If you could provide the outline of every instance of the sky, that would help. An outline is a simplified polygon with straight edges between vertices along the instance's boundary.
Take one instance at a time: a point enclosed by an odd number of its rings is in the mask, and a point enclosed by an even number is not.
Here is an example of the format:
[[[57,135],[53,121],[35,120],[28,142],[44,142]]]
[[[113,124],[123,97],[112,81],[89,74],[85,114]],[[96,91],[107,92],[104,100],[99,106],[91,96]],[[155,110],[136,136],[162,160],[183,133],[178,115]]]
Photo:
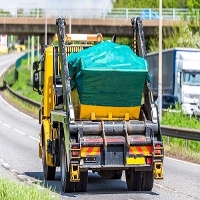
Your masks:
[[[17,9],[21,8],[22,9],[29,14],[31,9],[38,8],[47,9],[47,17],[52,16],[67,17],[71,16],[69,11],[71,7],[71,14],[72,18],[75,17],[84,17],[88,16],[95,17],[102,16],[102,14],[111,11],[112,7],[112,1],[116,1],[114,0],[0,0],[1,1],[0,5],[0,9],[2,9],[8,11],[14,16],[16,15],[17,11]]]
[[[112,4],[111,1],[113,0],[1,0],[0,7],[0,9],[9,8],[9,9],[24,8],[31,8],[36,7],[45,8],[46,5],[48,9],[53,8],[69,8],[71,3],[71,9],[75,8],[78,9],[108,9],[106,8],[110,9],[112,8]]]

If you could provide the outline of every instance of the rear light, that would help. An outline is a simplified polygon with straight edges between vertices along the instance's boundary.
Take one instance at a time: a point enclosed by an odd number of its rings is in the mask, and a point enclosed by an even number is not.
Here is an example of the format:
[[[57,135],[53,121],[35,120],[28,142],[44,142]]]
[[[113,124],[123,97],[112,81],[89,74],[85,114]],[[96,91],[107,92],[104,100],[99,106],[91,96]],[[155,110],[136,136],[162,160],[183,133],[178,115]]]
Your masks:
[[[79,146],[78,145],[74,145],[70,148],[75,149],[79,149]]]
[[[71,147],[71,151],[72,157],[78,157],[80,154],[80,149],[78,145],[72,145]]]
[[[154,152],[155,155],[161,155],[161,150],[162,148],[160,144],[156,144],[158,145],[155,145]]]
[[[153,158],[150,157],[146,158],[146,164],[147,164],[151,165],[152,163],[152,159]]]
[[[74,157],[78,157],[79,155],[79,151],[72,151],[72,156]]]

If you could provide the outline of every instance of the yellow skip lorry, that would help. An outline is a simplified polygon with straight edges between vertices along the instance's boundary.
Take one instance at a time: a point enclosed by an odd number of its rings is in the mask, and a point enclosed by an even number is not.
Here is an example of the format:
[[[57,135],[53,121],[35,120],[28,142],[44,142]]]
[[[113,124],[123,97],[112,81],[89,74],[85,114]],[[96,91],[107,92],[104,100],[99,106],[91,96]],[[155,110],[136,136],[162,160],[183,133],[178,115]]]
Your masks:
[[[103,41],[102,34],[65,34],[65,29],[66,23],[64,19],[58,18],[56,21],[57,29],[58,45],[51,45],[46,47],[40,60],[33,63],[33,90],[38,92],[41,96],[41,107],[39,111],[39,122],[41,126],[39,148],[39,155],[42,160],[45,180],[53,180],[55,177],[56,167],[60,167],[61,171],[61,184],[64,192],[84,192],[87,190],[88,178],[88,171],[99,174],[102,178],[121,179],[123,170],[125,171],[126,181],[128,190],[135,191],[150,191],[153,187],[154,178],[163,178],[163,156],[164,152],[161,132],[156,108],[151,93],[148,88],[149,82],[148,67],[145,59],[146,53],[142,22],[139,18],[135,18],[131,19],[133,34],[133,48],[115,43],[115,35],[111,41]]]

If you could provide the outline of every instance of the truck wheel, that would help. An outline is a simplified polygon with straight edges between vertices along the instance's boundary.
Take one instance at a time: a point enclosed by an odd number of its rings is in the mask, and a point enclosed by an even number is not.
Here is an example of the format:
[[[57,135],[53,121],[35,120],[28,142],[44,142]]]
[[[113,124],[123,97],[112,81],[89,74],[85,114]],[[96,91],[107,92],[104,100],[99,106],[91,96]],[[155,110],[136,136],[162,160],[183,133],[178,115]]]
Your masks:
[[[135,169],[133,168],[128,168],[130,169],[126,169],[125,172],[127,186],[128,190],[133,191],[137,191],[141,190],[141,187],[142,175],[140,171],[135,171]]]
[[[154,176],[153,171],[144,171],[142,174],[142,184],[141,189],[144,191],[151,191],[153,187],[154,180]]]
[[[80,182],[77,182],[75,186],[75,191],[80,192],[85,192],[87,190],[88,178],[88,171],[84,172],[81,172],[80,175]]]
[[[47,165],[46,158],[45,146],[43,144],[42,151],[42,160],[43,166],[44,176],[45,180],[51,180],[55,179],[56,167],[54,167]]]
[[[61,166],[61,183],[63,191],[64,192],[73,192],[74,190],[75,183],[70,182],[70,174],[67,168],[67,157],[66,152],[64,139],[62,139],[61,144],[61,157],[60,161],[61,163],[60,168]]]
[[[114,175],[113,175],[112,179],[121,179],[123,170],[116,170]]]

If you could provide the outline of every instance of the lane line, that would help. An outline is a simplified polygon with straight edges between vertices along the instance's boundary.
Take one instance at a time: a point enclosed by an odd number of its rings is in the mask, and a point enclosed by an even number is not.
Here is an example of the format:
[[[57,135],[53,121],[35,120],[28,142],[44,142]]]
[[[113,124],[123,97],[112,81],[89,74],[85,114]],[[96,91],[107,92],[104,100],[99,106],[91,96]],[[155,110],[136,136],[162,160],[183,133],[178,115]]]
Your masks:
[[[30,136],[28,137],[39,142],[40,140],[32,136]]]
[[[27,134],[15,128],[14,129],[15,131],[23,135],[25,135]]]
[[[9,128],[11,128],[11,126],[5,123],[2,124]]]
[[[188,165],[188,164],[198,167],[200,167],[200,164],[190,162],[182,160],[180,160],[178,159],[165,156],[166,159],[174,160],[178,162],[181,162]]]
[[[155,185],[166,190],[177,193],[179,191],[177,191],[173,189],[171,189],[169,188],[156,183],[153,184]]]
[[[29,119],[36,119],[22,112],[10,104],[6,101],[0,96],[0,98],[3,102],[3,103],[7,104],[5,105],[11,108],[17,112],[18,112],[23,116],[24,116]]]

